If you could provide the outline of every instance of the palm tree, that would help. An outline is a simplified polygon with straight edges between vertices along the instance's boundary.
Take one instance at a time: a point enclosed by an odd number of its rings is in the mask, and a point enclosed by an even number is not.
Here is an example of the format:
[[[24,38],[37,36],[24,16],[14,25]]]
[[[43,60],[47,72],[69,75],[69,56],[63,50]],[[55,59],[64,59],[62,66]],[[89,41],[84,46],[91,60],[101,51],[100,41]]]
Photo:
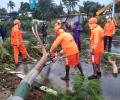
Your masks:
[[[75,6],[77,5],[79,0],[62,0],[63,3],[70,12],[74,10]]]
[[[9,9],[10,7],[10,13],[13,8],[14,10],[15,4],[14,2],[10,0],[7,5],[8,7]]]

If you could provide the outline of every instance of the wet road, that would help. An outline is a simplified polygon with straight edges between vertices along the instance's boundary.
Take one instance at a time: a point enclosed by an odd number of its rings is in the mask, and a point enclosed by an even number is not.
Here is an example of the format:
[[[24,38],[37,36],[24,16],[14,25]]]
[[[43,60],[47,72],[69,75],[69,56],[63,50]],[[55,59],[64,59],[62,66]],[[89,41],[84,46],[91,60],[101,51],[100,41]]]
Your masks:
[[[116,78],[112,76],[112,73],[107,73],[103,71],[102,72],[102,76],[100,80],[100,82],[102,94],[104,96],[105,100],[120,100],[120,76],[119,74],[117,78]],[[84,71],[86,74],[88,76],[92,74],[92,66],[89,64],[82,63],[82,64],[84,67]]]

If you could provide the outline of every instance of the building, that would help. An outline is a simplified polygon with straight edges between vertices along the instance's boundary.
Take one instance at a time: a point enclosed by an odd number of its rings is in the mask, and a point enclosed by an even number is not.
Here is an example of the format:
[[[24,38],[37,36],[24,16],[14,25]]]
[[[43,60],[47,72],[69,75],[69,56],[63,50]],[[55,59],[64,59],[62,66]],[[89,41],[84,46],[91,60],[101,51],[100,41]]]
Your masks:
[[[83,13],[74,13],[76,14],[63,15],[62,15],[57,19],[60,19],[64,22],[68,16],[67,22],[71,25],[73,25],[74,22],[79,21],[81,24],[83,20],[84,21],[86,18],[87,20],[87,14]]]

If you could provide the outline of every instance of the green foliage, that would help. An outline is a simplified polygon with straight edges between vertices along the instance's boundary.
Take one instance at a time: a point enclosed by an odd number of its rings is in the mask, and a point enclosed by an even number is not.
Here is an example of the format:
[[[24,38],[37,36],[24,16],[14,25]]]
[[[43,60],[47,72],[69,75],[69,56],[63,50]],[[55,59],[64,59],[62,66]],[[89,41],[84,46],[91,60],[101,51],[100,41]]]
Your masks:
[[[69,95],[67,96],[59,94],[57,97],[51,94],[46,94],[43,96],[43,100],[103,100],[105,99],[101,96],[100,87],[99,80],[90,80],[92,81],[87,80],[87,78],[84,79],[84,78],[79,75],[76,75],[76,77],[74,83],[74,87],[76,92],[72,95]]]
[[[113,61],[114,61],[119,64],[119,57],[118,57],[114,54],[112,54],[108,52],[104,52],[102,60],[102,66],[104,69],[105,70],[108,72],[111,72],[113,70],[113,66],[111,66],[111,62],[110,64],[109,59]]]
[[[31,21],[29,20],[22,20],[22,28],[27,31],[31,31],[31,26],[32,28]]]
[[[30,38],[29,42],[30,43],[26,44],[27,50],[30,56],[34,57],[35,58],[40,59],[41,58],[41,54],[39,50],[35,48],[33,48],[33,46],[37,46],[38,44],[38,40],[37,42],[36,38]]]
[[[33,18],[38,19],[49,20],[50,21],[55,18],[59,16],[64,13],[63,10],[63,8],[61,4],[59,5],[55,5],[57,4],[53,3],[53,0],[39,0],[39,4],[37,8],[35,9],[34,9],[32,13],[33,13]]]
[[[4,20],[6,21],[1,21],[0,25],[1,25],[9,32],[11,30],[12,26],[12,21]]]
[[[10,54],[9,54],[5,48],[0,44],[0,58],[2,63],[5,59],[6,58],[8,58]]]
[[[1,43],[0,46],[0,63],[11,63],[13,59],[12,56],[12,48],[10,44],[10,39],[5,39],[7,40],[3,42],[5,43]]]
[[[96,13],[99,9],[103,7],[104,6],[100,5],[97,1],[97,3],[93,1],[84,1],[83,6],[80,6],[79,10],[80,8],[80,12],[87,13],[85,14],[92,15],[96,15]]]
[[[49,24],[48,22],[48,26],[47,33],[52,33],[53,35],[53,28],[55,24],[55,20],[51,21]]]
[[[90,30],[88,24],[88,19],[84,20],[83,20],[81,24],[82,24],[83,28],[83,32],[87,34],[90,34]]]
[[[4,8],[0,8],[0,15],[2,16],[7,15],[7,10]]]
[[[0,69],[8,68],[13,69],[17,68],[16,67],[15,64],[11,63],[12,64],[3,63],[1,64],[0,65]]]
[[[12,47],[10,43],[10,38],[6,38],[6,39],[2,44],[3,47],[8,51],[9,51],[9,54],[13,55],[13,51]]]
[[[103,98],[100,93],[100,85],[99,87],[100,83],[99,85],[99,80],[92,80],[90,81],[86,79],[84,81],[83,78],[78,75],[77,74],[75,81],[75,86],[76,94],[75,92],[76,96],[74,97],[75,99],[73,100],[85,100],[87,97],[87,100],[103,100]]]
[[[110,55],[110,53],[104,53],[103,56],[104,59],[108,60],[108,58]]]
[[[107,59],[109,58],[114,61],[118,58],[117,57],[115,54],[112,54],[108,52],[106,54],[106,51],[103,55],[103,57],[105,60],[109,60]]]
[[[78,3],[79,0],[62,0],[62,1],[68,10],[71,12],[73,11],[75,7]]]
[[[57,100],[57,97],[50,93],[48,93],[43,96],[43,100]]]
[[[20,8],[19,11],[20,13],[24,13],[28,11],[30,11],[30,7],[29,3],[25,2],[21,2]]]

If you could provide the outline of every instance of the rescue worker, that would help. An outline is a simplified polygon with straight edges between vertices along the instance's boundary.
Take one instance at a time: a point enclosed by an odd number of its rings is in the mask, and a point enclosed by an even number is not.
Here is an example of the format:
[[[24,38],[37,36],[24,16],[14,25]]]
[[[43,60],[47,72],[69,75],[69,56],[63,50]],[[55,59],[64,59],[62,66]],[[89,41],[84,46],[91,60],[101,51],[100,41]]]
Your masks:
[[[90,40],[90,48],[91,58],[91,62],[93,66],[93,73],[94,71],[93,76],[92,74],[89,78],[88,76],[88,79],[95,79],[100,77],[101,76],[100,65],[102,55],[104,51],[104,31],[97,23],[97,19],[95,17],[91,17],[93,18],[90,18],[88,23],[91,31]]]
[[[69,73],[70,67],[75,67],[75,66],[79,68],[77,69],[79,69],[82,76],[84,75],[82,70],[81,65],[79,62],[79,52],[76,44],[71,34],[66,32],[62,29],[60,25],[57,26],[56,24],[54,30],[56,35],[56,39],[53,44],[50,50],[50,54],[54,54],[53,53],[58,46],[61,45],[62,49],[60,52],[60,54],[63,54],[64,52],[65,56],[65,62],[66,76],[61,78],[63,80],[69,80]]]
[[[83,30],[82,26],[81,26],[79,21],[75,22],[73,27],[72,28],[73,36],[76,43],[78,47],[78,48],[80,52],[81,46],[81,42],[80,35]]]
[[[15,19],[13,23],[14,25],[11,31],[11,45],[13,46],[14,56],[14,61],[16,66],[20,65],[19,64],[19,60],[18,55],[19,57],[19,52],[21,52],[23,56],[23,59],[26,60],[27,58],[28,57],[33,60],[33,58],[31,58],[28,54],[26,49],[23,43],[22,35],[26,33],[20,30],[21,24],[20,20],[16,19]]]
[[[104,50],[109,50],[107,51],[111,52],[112,40],[112,38],[115,33],[115,25],[113,21],[109,18],[107,19],[107,23],[105,24],[104,31],[105,36],[104,41]]]

